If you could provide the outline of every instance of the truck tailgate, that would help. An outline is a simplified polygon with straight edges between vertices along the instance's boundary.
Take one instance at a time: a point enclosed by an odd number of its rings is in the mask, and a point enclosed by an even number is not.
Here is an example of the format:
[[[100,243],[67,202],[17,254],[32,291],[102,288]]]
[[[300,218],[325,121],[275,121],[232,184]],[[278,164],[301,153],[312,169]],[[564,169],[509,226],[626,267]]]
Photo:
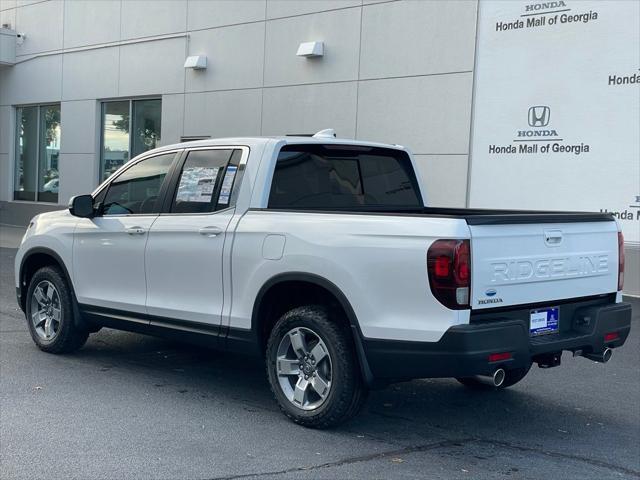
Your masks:
[[[615,221],[570,221],[557,223],[495,223],[469,222],[471,237],[472,276],[471,281],[471,309],[481,309],[552,302],[556,300],[583,297],[614,292],[617,290],[618,263],[618,247],[617,226]]]

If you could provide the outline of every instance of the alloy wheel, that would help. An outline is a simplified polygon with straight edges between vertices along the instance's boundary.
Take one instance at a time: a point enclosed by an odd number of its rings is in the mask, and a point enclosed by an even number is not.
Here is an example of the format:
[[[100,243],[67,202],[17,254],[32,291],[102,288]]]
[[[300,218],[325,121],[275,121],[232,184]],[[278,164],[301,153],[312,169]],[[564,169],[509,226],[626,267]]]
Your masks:
[[[277,349],[276,370],[279,384],[285,397],[294,405],[303,410],[315,410],[323,404],[330,393],[332,382],[332,363],[328,348],[318,334],[308,328],[302,327],[297,327],[292,329],[283,336]]]
[[[62,311],[60,296],[56,288],[53,283],[47,280],[43,280],[36,285],[31,298],[31,320],[35,331],[39,338],[48,341],[53,340],[59,331],[61,319]]]

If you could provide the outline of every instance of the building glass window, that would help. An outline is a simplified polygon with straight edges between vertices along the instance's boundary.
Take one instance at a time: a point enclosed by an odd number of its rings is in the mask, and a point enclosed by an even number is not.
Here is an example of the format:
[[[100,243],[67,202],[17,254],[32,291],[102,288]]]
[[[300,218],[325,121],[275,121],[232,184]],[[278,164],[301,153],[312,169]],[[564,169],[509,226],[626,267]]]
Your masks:
[[[16,162],[14,188],[14,200],[49,202],[54,203],[58,201],[59,178],[58,167],[61,135],[60,118],[60,105],[45,105],[39,106],[17,107],[17,118]]]
[[[111,101],[102,103],[102,143],[100,177],[100,181],[104,180],[130,159],[148,150],[155,148],[160,140],[161,122],[161,99],[145,99],[143,100]]]
[[[122,102],[104,102],[102,108],[102,147],[101,170],[101,181],[105,179],[110,175],[129,159],[130,140],[129,135],[129,117],[130,101]]]

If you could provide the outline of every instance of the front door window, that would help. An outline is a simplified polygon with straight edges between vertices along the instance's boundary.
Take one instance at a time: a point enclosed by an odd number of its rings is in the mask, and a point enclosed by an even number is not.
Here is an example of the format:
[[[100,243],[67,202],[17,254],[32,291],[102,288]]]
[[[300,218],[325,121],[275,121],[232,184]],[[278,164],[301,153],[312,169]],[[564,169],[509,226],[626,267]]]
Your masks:
[[[111,215],[149,214],[159,212],[158,200],[161,187],[175,157],[175,153],[169,153],[148,158],[137,163],[123,172],[110,183],[102,204],[102,211],[104,216]]]

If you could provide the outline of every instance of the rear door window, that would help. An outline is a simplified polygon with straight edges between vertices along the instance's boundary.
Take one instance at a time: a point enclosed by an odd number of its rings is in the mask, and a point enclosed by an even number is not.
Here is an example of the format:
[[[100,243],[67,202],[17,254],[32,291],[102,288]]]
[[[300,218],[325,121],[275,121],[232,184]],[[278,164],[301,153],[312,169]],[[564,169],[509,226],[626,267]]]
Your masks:
[[[334,209],[363,210],[405,207],[410,208],[422,208],[422,202],[413,168],[409,156],[403,151],[383,148],[342,145],[288,145],[283,147],[279,153],[274,173],[269,199],[269,208],[290,208],[330,210]]]
[[[194,150],[189,152],[183,166],[170,209],[170,213],[204,213],[222,209],[232,206],[232,201],[231,197],[242,152],[240,149],[229,149]]]

